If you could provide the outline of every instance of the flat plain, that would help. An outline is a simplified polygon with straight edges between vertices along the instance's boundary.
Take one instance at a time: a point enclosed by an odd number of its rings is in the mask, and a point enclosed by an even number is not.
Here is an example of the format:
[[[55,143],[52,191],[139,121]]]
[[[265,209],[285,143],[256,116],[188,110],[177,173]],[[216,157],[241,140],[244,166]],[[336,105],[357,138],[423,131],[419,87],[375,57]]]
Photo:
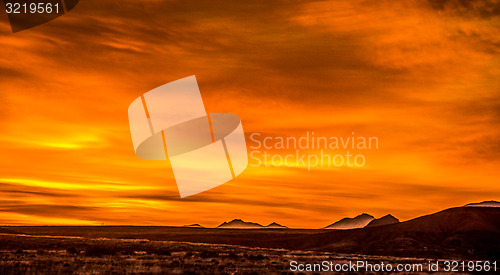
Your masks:
[[[301,229],[229,229],[152,226],[0,226],[0,274],[159,274],[285,274],[290,272],[290,262],[309,263],[320,263],[324,261],[342,264],[352,261],[359,261],[412,264],[440,260],[483,260],[498,261],[500,257],[500,208],[469,208],[459,207],[395,224],[347,230]]]

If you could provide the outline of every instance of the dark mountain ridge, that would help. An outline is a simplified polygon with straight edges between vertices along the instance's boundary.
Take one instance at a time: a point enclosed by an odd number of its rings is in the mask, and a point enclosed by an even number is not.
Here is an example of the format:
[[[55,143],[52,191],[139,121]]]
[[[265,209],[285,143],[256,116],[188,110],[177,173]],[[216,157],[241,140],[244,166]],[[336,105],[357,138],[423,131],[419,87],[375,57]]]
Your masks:
[[[365,227],[367,224],[374,220],[374,217],[368,214],[364,213],[362,214],[357,216],[353,218],[344,218],[336,222],[325,227],[324,229],[330,229],[345,230]]]
[[[400,222],[399,219],[396,218],[390,214],[387,215],[382,217],[381,218],[372,220],[372,221],[365,226],[365,227],[369,227],[385,225],[390,224],[398,223]]]
[[[358,229],[338,231],[317,234],[313,237],[299,237],[294,240],[280,241],[281,246],[296,249],[326,251],[333,251],[345,253],[355,253],[375,255],[384,255],[422,257],[453,257],[498,259],[500,255],[500,208],[474,207],[459,207],[444,210],[434,214],[424,216],[400,223]]]
[[[101,237],[135,239],[148,239],[154,241],[171,241],[239,245],[252,247],[279,248],[293,250],[326,251],[330,252],[387,256],[430,258],[443,258],[468,260],[481,259],[493,259],[498,260],[500,256],[500,207],[459,207],[449,209],[403,222],[348,230],[331,230],[291,229],[283,230],[267,229],[261,225],[235,220],[225,224],[250,224],[261,230],[230,229],[224,230],[216,228],[162,227],[106,226],[18,226],[0,227],[0,232],[36,235],[79,236],[97,238]]]
[[[263,228],[265,227],[260,224],[252,222],[246,222],[240,219],[233,219],[233,220],[229,222],[225,222],[219,225],[217,228],[221,228],[240,229],[248,229]]]

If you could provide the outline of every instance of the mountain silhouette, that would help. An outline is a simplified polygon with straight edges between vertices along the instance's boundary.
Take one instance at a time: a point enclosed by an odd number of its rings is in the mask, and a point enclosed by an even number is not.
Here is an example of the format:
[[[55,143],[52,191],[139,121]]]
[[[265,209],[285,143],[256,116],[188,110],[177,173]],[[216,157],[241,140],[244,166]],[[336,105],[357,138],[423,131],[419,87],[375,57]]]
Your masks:
[[[458,207],[441,211],[437,213],[416,218],[408,221],[381,226],[376,226],[350,230],[337,230],[312,236],[299,236],[293,240],[289,239],[285,242],[278,242],[274,245],[290,249],[326,251],[333,251],[341,253],[350,253],[374,255],[384,255],[418,257],[456,257],[466,259],[500,259],[500,208],[494,207]]]
[[[272,230],[256,223],[246,222],[239,219],[223,223],[217,228],[193,228],[185,227],[180,230],[175,227],[142,227],[118,226],[109,231],[109,227],[95,226],[24,226],[0,227],[0,233],[8,234],[50,235],[61,236],[68,234],[72,236],[125,238],[129,239],[133,237],[158,241],[166,241],[189,242],[209,244],[224,244],[268,248],[368,255],[403,257],[413,257],[431,259],[442,258],[468,260],[498,260],[500,256],[500,207],[474,207],[468,206],[447,209],[436,213],[397,223],[346,230],[302,229]],[[218,228],[237,228],[242,230],[223,230]],[[19,247],[14,241],[11,245]],[[273,222],[268,226],[277,226]]]
[[[390,214],[387,215],[382,217],[378,219],[375,219],[368,223],[365,227],[369,227],[385,225],[390,224],[399,223],[399,219],[396,218]]]
[[[374,217],[368,214],[364,213],[362,214],[357,216],[353,218],[344,218],[332,224],[325,227],[324,229],[332,229],[343,230],[361,228],[365,227],[365,226],[373,220],[374,220]]]
[[[170,234],[166,236],[166,240],[229,244],[295,250],[301,250],[342,253],[403,257],[448,258],[469,260],[474,259],[500,259],[500,207],[458,207],[445,210],[406,221],[382,226],[373,226],[348,230],[312,230],[308,233],[303,230],[287,229],[286,234],[278,233],[264,233],[259,230],[240,230],[237,235],[220,230],[208,231],[202,235],[196,234]],[[253,224],[253,228],[263,228],[255,223],[247,223],[240,220],[236,220],[227,224],[246,225]]]
[[[219,225],[217,228],[239,229],[251,229],[261,228],[265,227],[257,223],[250,222],[246,222],[240,219],[235,219],[229,222],[225,222]]]
[[[500,207],[500,202],[494,201],[483,201],[485,202],[477,203],[471,203],[464,206],[465,207]]]
[[[272,223],[264,227],[267,228],[275,228],[284,229],[288,228],[288,227],[281,225],[275,222]]]
[[[184,227],[199,228],[205,228],[199,224],[195,223],[197,224],[184,225]]]

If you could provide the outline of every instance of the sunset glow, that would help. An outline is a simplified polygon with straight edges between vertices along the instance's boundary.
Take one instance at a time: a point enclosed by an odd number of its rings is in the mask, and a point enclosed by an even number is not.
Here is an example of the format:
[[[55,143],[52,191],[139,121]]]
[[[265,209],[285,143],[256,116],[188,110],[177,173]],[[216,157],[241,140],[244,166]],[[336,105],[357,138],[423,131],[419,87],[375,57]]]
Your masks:
[[[235,218],[266,224],[274,222],[291,227],[321,228],[341,218],[368,213],[378,218],[390,213],[401,221],[472,202],[500,199],[500,16],[490,11],[499,5],[498,1],[476,1],[478,5],[466,5],[459,1],[292,1],[220,1],[116,1],[83,0],[68,14],[48,23],[17,33],[12,33],[5,13],[0,16],[0,224],[40,224],[97,225],[102,224],[171,225],[200,224],[209,228]],[[127,109],[131,102],[153,88],[195,74],[207,112],[225,112],[241,117],[249,154],[256,143],[249,138],[255,132],[262,138],[289,137],[297,139],[313,132],[316,137],[366,137],[366,148],[325,149],[329,154],[364,154],[365,164],[356,166],[346,165],[308,167],[290,157],[290,166],[262,159],[262,151],[284,157],[298,148],[260,148],[260,166],[251,157],[247,169],[232,181],[200,194],[181,199],[168,161],[142,160],[135,155],[130,135]],[[322,148],[308,148],[301,153],[320,154]]]

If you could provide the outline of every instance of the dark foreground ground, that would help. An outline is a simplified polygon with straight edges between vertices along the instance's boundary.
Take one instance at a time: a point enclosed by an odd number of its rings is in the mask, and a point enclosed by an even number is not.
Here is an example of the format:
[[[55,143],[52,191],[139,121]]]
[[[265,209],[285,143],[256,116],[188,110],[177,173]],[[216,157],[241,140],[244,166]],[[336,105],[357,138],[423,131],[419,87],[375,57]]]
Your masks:
[[[10,226],[0,227],[0,274],[123,274],[177,273],[208,274],[218,273],[227,274],[279,274],[289,272],[291,260],[304,264],[330,261],[334,264],[344,264],[350,261],[368,261],[373,264],[382,263],[423,264],[420,273],[427,270],[429,261],[448,259],[463,261],[477,260],[495,262],[500,274],[500,209],[462,208],[453,208],[430,215],[421,217],[402,223],[352,230],[247,229],[219,229],[143,226]],[[463,270],[459,269],[453,274],[458,274]]]
[[[121,239],[41,236],[33,236],[4,233],[0,236],[1,249],[0,254],[0,274],[155,274],[159,273],[166,274],[290,274],[290,261],[296,261],[300,263],[320,263],[325,260],[335,264],[345,264],[358,261],[367,261],[373,264],[383,262],[395,266],[399,264],[412,265],[416,263],[423,264],[420,272],[410,272],[414,274],[427,273],[427,263],[437,259],[421,259],[383,256],[383,257],[326,252],[300,251],[281,249],[255,248],[233,245],[201,244],[166,241],[153,241],[141,239]],[[365,273],[363,267],[357,272],[346,272],[352,274]],[[300,272],[294,274],[320,274],[317,272]]]

